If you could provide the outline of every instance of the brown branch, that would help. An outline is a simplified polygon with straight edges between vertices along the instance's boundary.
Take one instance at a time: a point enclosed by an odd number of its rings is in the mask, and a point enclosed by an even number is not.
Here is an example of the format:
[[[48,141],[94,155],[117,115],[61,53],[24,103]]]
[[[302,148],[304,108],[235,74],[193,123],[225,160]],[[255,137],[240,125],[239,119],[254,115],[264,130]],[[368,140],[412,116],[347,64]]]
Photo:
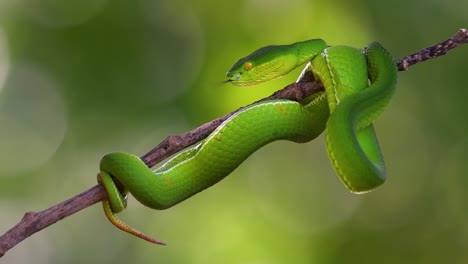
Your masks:
[[[468,43],[468,30],[462,27],[457,33],[448,39],[438,44],[421,50],[416,53],[407,56],[397,61],[396,62],[399,71],[405,71],[411,66],[417,63],[423,62],[423,61],[437,57],[446,54],[450,50],[462,44]]]
[[[27,212],[23,217],[20,222],[0,236],[0,258],[10,249],[28,237],[66,217],[92,205],[106,198],[106,194],[100,184],[96,185],[88,190],[45,210],[38,212]],[[150,168],[164,159],[177,152],[203,139],[207,136],[218,126],[228,118],[244,107],[202,125],[184,134],[176,136],[169,136],[163,141],[143,156],[141,158]],[[468,42],[468,30],[463,28],[454,35],[448,39],[434,46],[423,49],[416,53],[405,57],[396,61],[399,71],[405,71],[411,66],[429,59],[446,54],[448,50],[452,49],[460,45]],[[299,101],[312,94],[323,90],[322,84],[315,81],[306,73],[298,82],[290,85],[268,97],[262,99],[256,102],[282,98]]]

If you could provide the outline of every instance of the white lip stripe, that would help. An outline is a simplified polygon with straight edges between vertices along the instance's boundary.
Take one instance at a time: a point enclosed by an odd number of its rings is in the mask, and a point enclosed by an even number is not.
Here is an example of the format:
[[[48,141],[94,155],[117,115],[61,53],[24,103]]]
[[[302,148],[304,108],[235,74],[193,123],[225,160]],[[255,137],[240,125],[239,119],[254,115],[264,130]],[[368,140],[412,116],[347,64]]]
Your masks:
[[[322,52],[322,55],[325,59],[327,63],[327,68],[331,77],[333,85],[333,89],[336,102],[337,106],[340,102],[340,100],[337,93],[337,86],[335,78],[331,69],[331,63],[329,59],[328,54],[327,55],[328,48]]]
[[[302,79],[305,74],[306,71],[308,70],[311,63],[309,60],[301,72],[299,76],[296,81],[297,84],[301,79]]]

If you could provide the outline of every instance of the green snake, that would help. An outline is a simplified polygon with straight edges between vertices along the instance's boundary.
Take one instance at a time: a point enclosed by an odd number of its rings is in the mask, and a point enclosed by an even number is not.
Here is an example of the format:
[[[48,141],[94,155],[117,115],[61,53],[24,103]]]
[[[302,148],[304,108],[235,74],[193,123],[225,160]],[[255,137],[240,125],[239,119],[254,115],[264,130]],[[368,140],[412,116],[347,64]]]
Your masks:
[[[370,43],[362,50],[346,46],[328,46],[322,39],[314,39],[287,45],[266,46],[241,59],[227,72],[228,82],[242,86],[253,85],[280,77],[305,63],[309,63],[305,70],[312,72],[315,79],[321,81],[325,90],[312,95],[300,102],[285,100],[274,100],[254,104],[238,112],[225,121],[205,139],[194,146],[181,152],[154,171],[147,167],[136,155],[120,152],[107,154],[101,160],[98,180],[105,188],[109,198],[103,201],[103,207],[106,215],[113,224],[122,230],[156,244],[165,244],[121,222],[115,215],[126,207],[126,196],[129,191],[141,204],[159,210],[171,207],[215,184],[227,176],[247,158],[261,147],[275,140],[288,140],[296,142],[307,142],[315,138],[326,129],[326,146],[331,163],[340,179],[349,190],[357,193],[370,191],[383,183],[386,178],[384,162],[372,123],[388,104],[396,88],[397,78],[397,68],[390,54],[377,42]]]

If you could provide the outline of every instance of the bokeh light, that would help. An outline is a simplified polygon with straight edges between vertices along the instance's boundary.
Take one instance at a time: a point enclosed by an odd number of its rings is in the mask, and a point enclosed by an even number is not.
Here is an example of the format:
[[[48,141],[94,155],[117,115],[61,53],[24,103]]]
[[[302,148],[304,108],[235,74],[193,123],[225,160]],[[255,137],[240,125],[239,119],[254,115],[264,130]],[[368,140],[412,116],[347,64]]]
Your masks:
[[[43,27],[50,28],[63,28],[75,26],[84,23],[95,16],[105,7],[107,0],[89,0],[85,1],[81,0],[71,0],[66,2],[58,0],[22,0],[22,4],[21,8],[27,16],[31,18],[31,20]]]
[[[5,82],[8,75],[9,69],[9,53],[7,45],[7,41],[4,33],[1,27],[0,28],[0,95],[3,88]]]
[[[204,55],[204,37],[199,19],[192,10],[186,7],[182,4],[143,0],[138,0],[139,9],[144,19],[163,34],[172,36],[168,38],[156,36],[148,36],[149,39],[153,39],[152,43],[153,47],[146,49],[145,62],[145,68],[149,70],[145,76],[147,85],[155,88],[144,91],[153,103],[164,103],[171,100],[181,95],[193,86],[194,81],[199,75],[203,61]]]
[[[329,177],[333,174],[331,166],[324,166],[329,162],[325,152],[324,137],[319,137],[314,144],[295,146],[290,143],[280,142],[265,147],[253,156],[247,163],[249,170],[248,174],[250,186],[255,198],[255,204],[265,216],[277,225],[291,232],[307,235],[337,227],[348,220],[358,205],[360,196],[352,194],[343,187],[338,177]],[[270,163],[265,157],[281,155],[284,151],[295,154],[287,157],[283,157],[283,161],[279,163]],[[309,177],[297,177],[297,175],[306,175]]]
[[[0,175],[5,177],[27,172],[34,169],[48,161],[58,148],[63,140],[67,127],[65,106],[56,86],[49,78],[31,65],[21,64],[12,68],[2,94],[0,96],[0,123],[3,127],[0,131],[0,144],[2,148],[0,155]]]

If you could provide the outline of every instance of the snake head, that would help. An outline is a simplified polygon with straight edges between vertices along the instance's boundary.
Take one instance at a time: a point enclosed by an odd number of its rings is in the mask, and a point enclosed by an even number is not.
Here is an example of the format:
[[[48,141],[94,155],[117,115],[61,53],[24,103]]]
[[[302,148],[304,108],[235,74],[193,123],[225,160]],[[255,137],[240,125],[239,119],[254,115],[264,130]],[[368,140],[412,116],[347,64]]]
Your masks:
[[[226,75],[229,79],[224,82],[229,82],[239,86],[248,86],[258,84],[264,82],[283,76],[292,70],[297,67],[297,59],[294,53],[288,52],[286,51],[292,48],[288,47],[290,46],[278,45],[264,47],[241,59],[234,64],[228,71]]]
[[[288,45],[272,45],[261,48],[236,62],[227,73],[228,80],[224,82],[230,82],[235,85],[244,86],[257,84],[278,78],[285,75],[297,67],[307,62],[313,57],[317,55],[327,47],[326,43],[320,39],[313,39],[305,41],[298,42]]]

